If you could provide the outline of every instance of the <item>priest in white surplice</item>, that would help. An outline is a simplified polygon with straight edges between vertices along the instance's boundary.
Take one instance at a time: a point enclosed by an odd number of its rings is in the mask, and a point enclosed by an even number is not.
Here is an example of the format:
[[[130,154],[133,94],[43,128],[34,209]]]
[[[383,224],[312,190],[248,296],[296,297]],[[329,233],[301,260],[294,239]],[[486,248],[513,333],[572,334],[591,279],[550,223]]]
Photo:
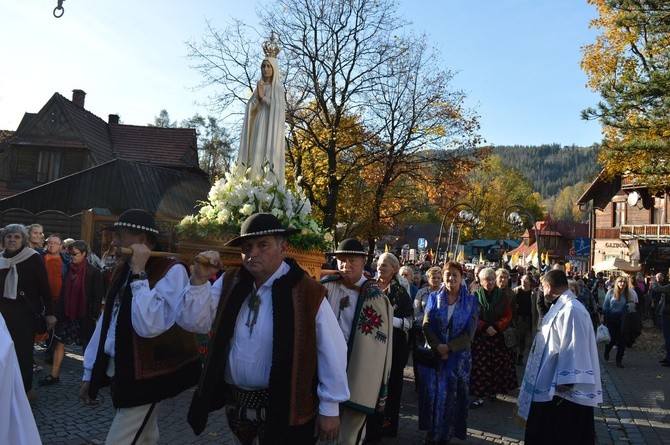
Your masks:
[[[24,388],[18,363],[12,340],[2,315],[0,315],[0,443],[16,445],[33,445],[42,444],[35,422]]]
[[[551,305],[549,312],[543,318],[541,327],[535,338],[527,364],[518,400],[519,414],[526,421],[525,444],[594,444],[595,440],[594,407],[602,402],[602,390],[598,356],[593,326],[588,312],[569,289],[565,272],[553,269],[542,278],[542,286],[546,302]]]

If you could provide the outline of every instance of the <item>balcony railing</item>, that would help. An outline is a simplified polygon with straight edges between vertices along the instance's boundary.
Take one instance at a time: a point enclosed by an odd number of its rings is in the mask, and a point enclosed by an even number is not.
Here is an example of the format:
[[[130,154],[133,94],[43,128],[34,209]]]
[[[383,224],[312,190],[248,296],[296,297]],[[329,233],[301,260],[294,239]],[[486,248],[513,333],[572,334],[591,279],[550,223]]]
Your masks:
[[[622,188],[626,189],[643,187],[646,185],[640,181],[639,178],[635,175],[630,174],[630,175],[623,176],[621,179],[621,184]]]
[[[620,239],[635,239],[658,240],[670,240],[670,224],[650,224],[648,225],[622,225],[620,229]]]
[[[595,239],[620,239],[620,228],[595,228]]]

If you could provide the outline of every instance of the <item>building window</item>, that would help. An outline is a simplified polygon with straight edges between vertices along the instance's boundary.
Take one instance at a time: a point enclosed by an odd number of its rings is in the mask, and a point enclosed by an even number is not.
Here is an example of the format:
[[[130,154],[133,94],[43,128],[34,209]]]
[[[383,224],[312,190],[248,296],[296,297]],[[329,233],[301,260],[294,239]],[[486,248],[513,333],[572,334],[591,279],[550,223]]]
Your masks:
[[[625,210],[626,206],[626,202],[623,201],[619,202],[614,202],[614,216],[613,227],[619,227],[626,224],[626,215]]]
[[[554,236],[549,236],[545,237],[541,237],[542,243],[541,241],[542,247],[542,249],[550,250],[553,251],[557,249],[558,245],[558,238]]]
[[[654,205],[652,215],[652,224],[665,224],[666,220],[665,199],[665,195],[664,197],[654,197]]]
[[[39,154],[37,170],[37,182],[49,182],[59,178],[61,169],[61,152],[44,151],[40,151]]]

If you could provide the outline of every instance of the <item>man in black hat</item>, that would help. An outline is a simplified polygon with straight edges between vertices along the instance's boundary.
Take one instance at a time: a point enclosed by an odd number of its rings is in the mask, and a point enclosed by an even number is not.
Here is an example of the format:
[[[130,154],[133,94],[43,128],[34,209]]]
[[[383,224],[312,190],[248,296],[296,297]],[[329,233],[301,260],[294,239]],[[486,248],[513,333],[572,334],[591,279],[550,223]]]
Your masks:
[[[112,246],[129,249],[131,253],[121,254],[122,260],[115,269],[106,297],[104,314],[98,319],[95,330],[84,354],[84,374],[79,396],[86,404],[95,404],[98,390],[111,383],[111,392],[116,414],[106,440],[110,444],[126,444],[131,443],[154,444],[158,442],[157,407],[162,399],[172,397],[197,384],[201,368],[197,354],[194,335],[175,325],[175,310],[180,300],[181,292],[188,283],[188,273],[184,263],[172,257],[151,257],[151,251],[155,250],[159,231],[152,215],[144,210],[132,209],[122,213],[110,229],[114,231]]]
[[[348,347],[348,363],[347,372],[350,394],[350,399],[341,405],[341,431],[338,443],[344,445],[352,445],[361,443],[365,437],[365,422],[368,414],[373,413],[376,408],[382,409],[385,402],[387,385],[390,370],[392,354],[393,309],[387,297],[376,285],[376,281],[365,276],[364,269],[367,254],[362,244],[356,239],[345,239],[338,246],[335,253],[339,273],[324,278],[322,282],[328,290],[328,300],[336,316]]]
[[[286,237],[298,230],[284,228],[276,217],[269,213],[256,213],[242,223],[240,236],[230,241],[227,245],[240,247],[243,264],[243,268],[230,268],[211,286],[207,279],[219,269],[219,252],[206,251],[199,254],[176,321],[187,330],[203,333],[213,332],[203,374],[189,409],[188,420],[197,435],[205,429],[209,412],[225,407],[234,442],[240,444],[314,444],[317,434],[321,440],[334,440],[340,431],[339,404],[349,398],[346,376],[346,345],[325,296],[325,288],[301,269],[295,261],[285,257],[288,244]]]

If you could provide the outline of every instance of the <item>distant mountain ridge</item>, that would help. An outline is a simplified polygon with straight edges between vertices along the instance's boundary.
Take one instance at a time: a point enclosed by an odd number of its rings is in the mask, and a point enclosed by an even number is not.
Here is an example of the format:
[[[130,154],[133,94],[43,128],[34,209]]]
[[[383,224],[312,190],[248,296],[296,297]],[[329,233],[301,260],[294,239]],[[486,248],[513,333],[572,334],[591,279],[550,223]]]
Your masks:
[[[600,172],[601,168],[597,161],[598,150],[594,147],[561,146],[557,143],[537,146],[497,146],[493,148],[493,154],[500,156],[505,164],[519,171],[532,183],[534,190],[540,193],[543,199],[557,196],[564,188],[580,182],[592,182]]]

